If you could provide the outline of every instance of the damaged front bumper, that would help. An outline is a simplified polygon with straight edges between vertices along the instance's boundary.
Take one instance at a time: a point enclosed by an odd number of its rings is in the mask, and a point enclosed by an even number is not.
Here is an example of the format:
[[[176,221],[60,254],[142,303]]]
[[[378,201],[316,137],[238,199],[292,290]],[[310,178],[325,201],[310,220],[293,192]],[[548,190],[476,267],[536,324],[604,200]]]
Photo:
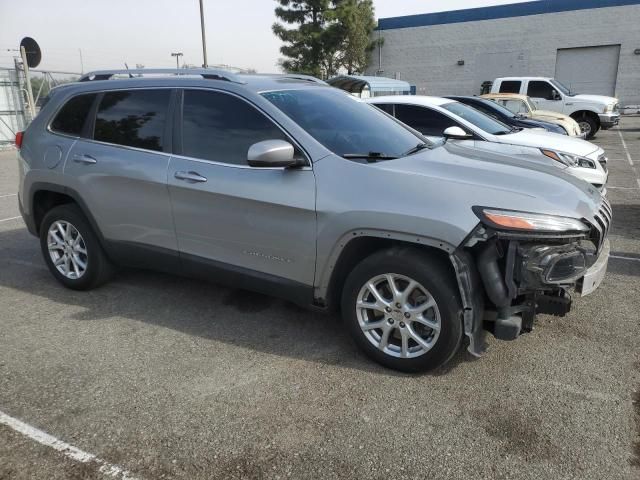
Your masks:
[[[598,288],[606,273],[610,249],[605,229],[601,229],[599,236],[582,235],[556,236],[517,234],[492,230],[481,224],[465,243],[450,256],[456,273],[463,303],[465,332],[470,341],[468,351],[478,357],[486,350],[485,331],[489,330],[498,338],[506,340],[516,339],[521,333],[531,330],[537,313],[563,316],[570,311],[572,301],[571,294],[574,290],[582,296],[588,295]]]

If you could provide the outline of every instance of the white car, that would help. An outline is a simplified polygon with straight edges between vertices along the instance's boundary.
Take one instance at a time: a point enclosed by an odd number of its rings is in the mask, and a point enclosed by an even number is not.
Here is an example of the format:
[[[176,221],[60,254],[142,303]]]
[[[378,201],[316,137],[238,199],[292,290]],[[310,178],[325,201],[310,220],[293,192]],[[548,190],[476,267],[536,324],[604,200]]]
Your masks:
[[[588,139],[592,138],[600,128],[607,129],[617,125],[620,119],[619,102],[617,98],[600,95],[586,95],[573,92],[559,81],[549,77],[505,77],[495,79],[491,88],[491,93],[517,93],[529,96],[540,110],[554,111],[568,115],[577,121]]]
[[[362,100],[376,106],[419,132],[432,141],[437,142],[445,137],[450,138],[477,149],[487,150],[513,156],[518,156],[543,158],[569,173],[588,182],[605,194],[608,175],[606,166],[607,160],[603,149],[585,140],[540,130],[526,129],[514,129],[475,109],[459,102],[438,97],[420,96],[381,96]]]

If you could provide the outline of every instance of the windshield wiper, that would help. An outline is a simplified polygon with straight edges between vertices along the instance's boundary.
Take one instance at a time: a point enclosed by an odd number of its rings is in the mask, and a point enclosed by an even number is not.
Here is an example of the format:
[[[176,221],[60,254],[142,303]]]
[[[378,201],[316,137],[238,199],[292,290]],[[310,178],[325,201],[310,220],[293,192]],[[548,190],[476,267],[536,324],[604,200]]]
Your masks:
[[[513,130],[506,131],[502,130],[502,131],[495,132],[494,135],[498,136],[500,135],[504,135],[508,134],[513,133]]]
[[[365,159],[371,163],[375,162],[379,160],[389,160],[396,159],[399,157],[387,155],[383,153],[379,152],[369,152],[367,153],[347,153],[342,155],[343,158],[348,159]]]
[[[426,143],[419,143],[414,147],[407,151],[402,154],[401,157],[403,157],[411,155],[416,153],[424,149],[430,148],[428,147],[430,146]]]

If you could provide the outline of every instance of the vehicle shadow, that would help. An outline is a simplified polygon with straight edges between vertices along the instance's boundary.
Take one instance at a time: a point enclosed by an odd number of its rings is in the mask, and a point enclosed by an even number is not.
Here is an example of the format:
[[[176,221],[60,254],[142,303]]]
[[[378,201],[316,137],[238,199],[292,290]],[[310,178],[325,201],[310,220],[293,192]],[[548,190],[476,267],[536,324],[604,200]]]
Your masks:
[[[612,205],[613,217],[612,228],[610,233],[616,235],[631,239],[636,239],[640,238],[640,204],[636,203],[620,203]]]
[[[388,376],[402,376],[406,375],[380,366],[368,359],[359,351],[346,332],[338,315],[309,310],[285,301],[248,291],[228,288],[215,284],[187,278],[137,270],[122,269],[110,283],[90,292],[78,292],[64,288],[52,277],[41,258],[37,240],[29,235],[25,229],[0,231],[0,285],[46,299],[53,303],[81,307],[70,318],[83,321],[103,321],[115,317],[120,317],[175,330],[182,333],[275,355],[365,371]],[[445,367],[426,374],[436,376],[452,371],[458,364],[474,359],[465,351],[461,351]],[[32,308],[46,303],[34,302]]]

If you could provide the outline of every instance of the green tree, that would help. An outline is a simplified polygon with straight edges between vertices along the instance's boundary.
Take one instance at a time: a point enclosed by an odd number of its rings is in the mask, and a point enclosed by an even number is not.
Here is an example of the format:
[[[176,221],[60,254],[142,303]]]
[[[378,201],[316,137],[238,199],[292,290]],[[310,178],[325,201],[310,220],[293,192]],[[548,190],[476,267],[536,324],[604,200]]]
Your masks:
[[[376,45],[376,41],[372,40],[372,33],[376,25],[372,0],[336,0],[335,17],[339,26],[340,45],[339,64],[350,74],[363,73],[368,63],[371,53]]]
[[[276,17],[283,23],[275,22],[272,28],[275,35],[285,43],[280,49],[285,58],[280,60],[280,65],[284,70],[313,75],[318,77],[327,76],[333,74],[333,60],[336,52],[332,45],[336,41],[331,38],[334,29],[329,28],[332,18],[332,0],[276,0],[279,5],[275,10]],[[295,24],[296,28],[286,28]]]

